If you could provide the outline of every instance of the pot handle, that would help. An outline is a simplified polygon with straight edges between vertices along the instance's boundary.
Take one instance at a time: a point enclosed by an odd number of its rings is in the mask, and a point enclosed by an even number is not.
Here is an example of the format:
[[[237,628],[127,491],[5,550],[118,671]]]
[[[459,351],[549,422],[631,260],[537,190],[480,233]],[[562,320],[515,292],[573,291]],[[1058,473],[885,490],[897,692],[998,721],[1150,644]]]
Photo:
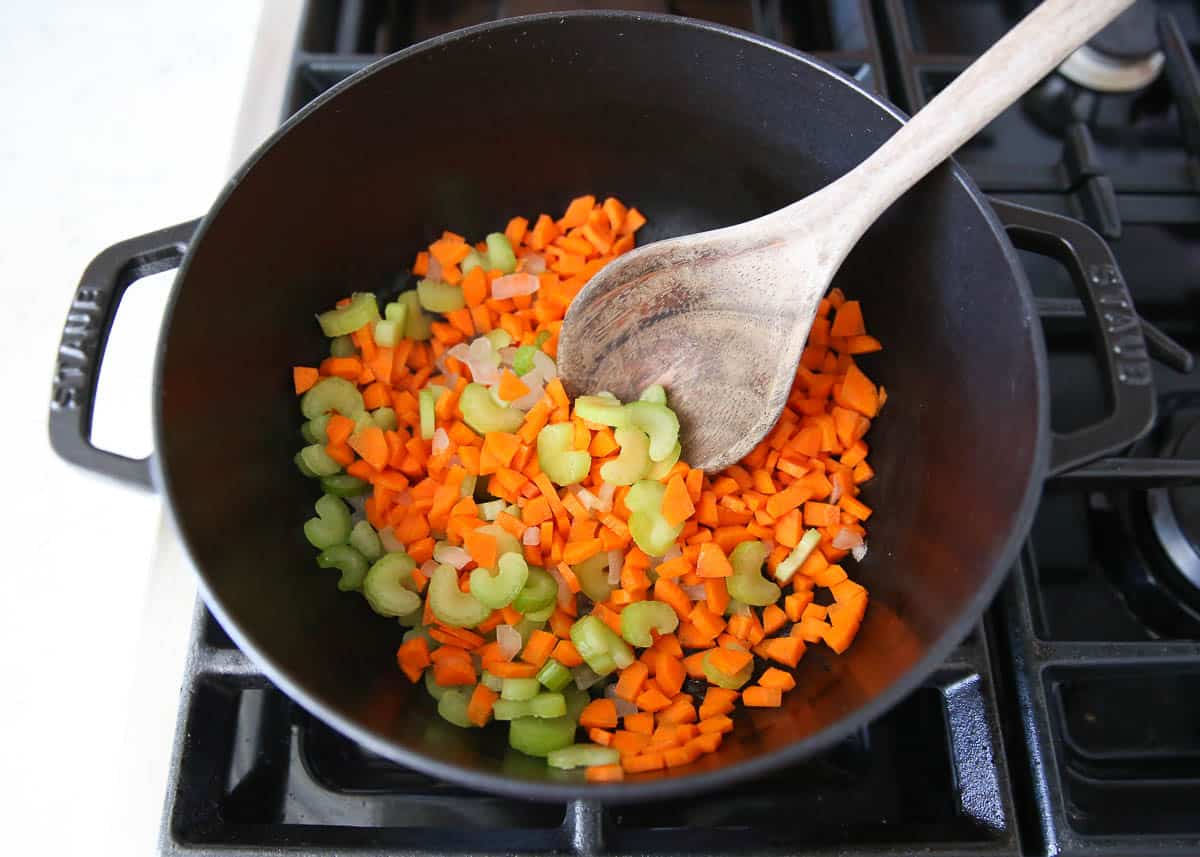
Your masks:
[[[1099,347],[1110,413],[1097,423],[1065,434],[1054,432],[1048,476],[1054,476],[1131,445],[1151,429],[1155,420],[1156,404],[1151,365],[1140,322],[1124,280],[1107,243],[1092,229],[1074,219],[990,198],[990,202],[1016,247],[1057,259],[1067,267],[1078,290]]]
[[[69,309],[58,349],[49,412],[49,433],[52,447],[60,457],[79,466],[147,488],[153,488],[149,458],[135,459],[95,447],[90,439],[99,371],[116,311],[128,287],[140,278],[179,267],[200,221],[194,220],[117,243],[98,254],[88,266],[82,276]]]

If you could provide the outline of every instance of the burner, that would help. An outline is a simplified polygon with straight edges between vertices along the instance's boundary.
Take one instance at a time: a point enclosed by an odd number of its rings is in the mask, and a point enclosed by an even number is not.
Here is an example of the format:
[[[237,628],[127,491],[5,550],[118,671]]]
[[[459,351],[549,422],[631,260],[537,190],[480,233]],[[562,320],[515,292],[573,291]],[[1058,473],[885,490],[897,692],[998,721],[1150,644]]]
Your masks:
[[[1146,500],[1152,529],[1166,555],[1182,579],[1176,581],[1185,595],[1191,595],[1200,610],[1200,486],[1182,486],[1171,488],[1158,488],[1148,491]],[[1176,435],[1164,450],[1165,455],[1188,460],[1200,458],[1200,418],[1197,418]]]
[[[1125,93],[1141,90],[1154,81],[1162,71],[1164,60],[1156,30],[1156,8],[1151,0],[1141,0],[1123,13],[1099,33],[1086,45],[1070,55],[1059,68],[1059,73],[1068,80],[1089,90],[1107,93]]]

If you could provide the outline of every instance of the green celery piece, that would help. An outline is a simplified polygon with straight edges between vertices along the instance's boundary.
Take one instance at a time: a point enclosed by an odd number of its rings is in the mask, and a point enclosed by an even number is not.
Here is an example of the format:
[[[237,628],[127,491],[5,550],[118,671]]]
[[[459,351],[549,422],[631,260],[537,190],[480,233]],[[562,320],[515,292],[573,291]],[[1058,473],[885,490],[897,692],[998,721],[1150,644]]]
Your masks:
[[[552,334],[549,330],[540,331],[535,338],[534,345],[536,348],[541,349],[545,343],[549,340]]]
[[[408,613],[396,617],[399,624],[405,627],[411,628],[420,625],[423,618],[423,607],[419,607]]]
[[[526,375],[534,369],[533,356],[539,349],[531,345],[524,345],[518,348],[513,360],[513,371],[519,377]]]
[[[565,716],[549,719],[530,717],[520,717],[511,722],[509,728],[509,745],[514,749],[531,756],[544,757],[550,753],[568,746],[573,743],[577,726],[576,720]]]
[[[660,461],[651,461],[650,466],[646,473],[645,478],[649,480],[660,480],[664,478],[679,459],[682,451],[681,444],[677,442],[667,457]]]
[[[408,303],[400,301],[394,301],[386,305],[384,311],[385,320],[397,323],[398,330],[402,336],[406,328],[408,311]]]
[[[788,556],[778,564],[775,570],[775,577],[782,583],[788,582],[820,542],[821,535],[818,529],[809,529]]]
[[[437,684],[434,678],[434,671],[431,669],[427,669],[424,675],[424,683],[427,690],[432,697],[440,702],[441,698],[451,689]]]
[[[428,585],[428,599],[431,610],[440,622],[456,627],[473,627],[487,619],[492,611],[470,594],[462,592],[458,587],[458,577],[454,568],[446,564],[442,564],[437,567]]]
[[[580,482],[589,474],[592,457],[586,450],[574,450],[574,425],[570,422],[545,425],[537,436],[537,454],[539,467],[551,481],[558,485],[565,486]]]
[[[524,614],[524,618],[532,623],[544,623],[552,616],[556,608],[556,602],[553,602],[547,606],[538,610],[531,611]]]
[[[634,657],[633,652],[623,639],[596,616],[590,614],[575,621],[570,630],[570,637],[580,655],[592,670],[598,675],[604,676],[618,668],[623,669],[633,663]]]
[[[468,426],[481,435],[491,432],[515,432],[522,424],[525,417],[524,413],[513,407],[497,405],[492,399],[487,387],[476,383],[471,383],[464,388],[459,404],[464,420]]]
[[[634,484],[626,496],[625,503],[630,512],[646,512],[660,510],[666,487],[659,482],[648,480],[641,480]]]
[[[347,335],[380,318],[378,304],[374,295],[370,293],[354,293],[346,306],[333,309],[318,315],[317,319],[324,334],[329,337]]]
[[[398,425],[397,415],[392,407],[381,407],[371,412],[371,416],[373,421],[376,426],[387,431],[396,429]]]
[[[663,405],[667,405],[667,398],[665,390],[661,384],[653,384],[644,389],[639,397],[639,400]]]
[[[445,691],[439,700],[437,708],[439,716],[456,726],[463,728],[471,728],[475,726],[466,714],[469,703],[469,696],[464,690],[453,688]]]
[[[430,279],[421,279],[417,285],[417,293],[420,306],[427,311],[442,313],[449,313],[463,308],[467,305],[461,287]]]
[[[308,444],[318,443],[323,446],[328,444],[327,428],[330,418],[330,414],[322,414],[304,423],[301,428],[301,433]]]
[[[371,565],[363,582],[363,594],[373,610],[380,615],[398,617],[407,616],[421,608],[422,602],[411,576],[417,564],[406,552],[392,552],[382,556]]]
[[[319,475],[307,465],[304,459],[303,450],[294,456],[294,462],[304,477],[315,478]]]
[[[481,675],[481,683],[486,687],[495,692],[501,692],[504,679],[484,670]]]
[[[529,700],[530,711],[532,716],[547,719],[565,716],[567,712],[566,700],[562,693],[542,692]]]
[[[508,238],[502,233],[491,233],[486,236],[487,254],[491,269],[499,270],[506,275],[515,272],[517,262],[514,251]]]
[[[556,660],[550,657],[536,675],[538,682],[552,692],[561,692],[573,679],[572,671]]]
[[[420,434],[424,440],[431,440],[436,430],[435,419],[435,404],[434,391],[428,387],[419,391]]]
[[[373,331],[373,338],[378,347],[395,347],[403,337],[403,323],[389,320],[376,321]]]
[[[562,692],[566,699],[567,709],[567,717],[573,720],[577,721],[582,711],[592,700],[590,695],[587,691],[579,689],[573,683],[566,687]]]
[[[536,678],[504,678],[501,690],[501,699],[512,701],[527,701],[532,699],[541,692],[541,685]]]
[[[512,344],[512,336],[506,331],[500,328],[496,328],[484,334],[491,344],[494,351],[498,353],[500,349],[507,347]]]
[[[318,517],[307,520],[303,528],[305,536],[314,547],[323,550],[346,542],[351,532],[351,518],[350,513],[344,502],[337,497],[326,494],[317,500],[315,506]]]
[[[556,601],[558,588],[557,583],[552,576],[542,569],[537,567],[529,567],[528,576],[525,586],[512,602],[513,608],[528,616],[532,613],[548,607],[552,608]]]
[[[641,550],[651,556],[662,556],[675,542],[684,525],[671,526],[663,516],[661,512],[662,501],[666,488],[660,481],[642,480],[633,485],[626,497],[626,505],[630,510],[629,528],[635,542]]]
[[[584,768],[601,765],[617,764],[620,759],[620,754],[616,749],[595,744],[573,744],[573,745],[552,751],[547,756],[547,766],[562,769]]]
[[[621,449],[617,458],[602,465],[600,475],[604,482],[620,486],[631,485],[645,477],[651,463],[649,456],[649,436],[639,428],[624,427],[615,429],[614,437]]]
[[[347,474],[337,474],[321,478],[321,485],[324,492],[338,497],[345,497],[360,496],[371,491],[372,487],[369,483]]]
[[[713,684],[726,689],[735,690],[739,689],[749,681],[753,673],[753,660],[737,673],[731,676],[712,666],[709,661],[709,652],[702,660],[703,670],[708,680]]]
[[[466,257],[459,263],[459,267],[462,274],[466,274],[476,267],[483,267],[485,272],[489,270],[490,264],[488,259],[475,248],[471,248]]]
[[[422,341],[431,339],[432,331],[431,325],[432,319],[421,307],[418,295],[415,289],[401,293],[398,297],[397,302],[405,306],[405,321],[404,334],[406,338]]]
[[[504,500],[496,500],[478,504],[477,508],[481,518],[486,521],[495,521],[500,512],[504,510],[506,505]]]
[[[730,597],[749,605],[761,607],[773,604],[779,599],[781,591],[779,586],[763,577],[761,571],[769,552],[766,544],[760,541],[746,541],[737,545],[730,554],[729,558],[734,574],[725,580]]]
[[[373,526],[367,520],[361,520],[353,526],[349,539],[349,544],[361,553],[368,562],[373,562],[381,557],[384,552],[380,539]]]
[[[629,426],[633,421],[633,415],[617,400],[609,395],[581,396],[576,399],[574,405],[574,414],[587,421],[618,428]]]
[[[355,384],[340,377],[327,377],[320,380],[302,396],[300,406],[305,418],[311,420],[323,415],[332,410],[351,418],[364,410],[363,399]]]
[[[356,356],[358,352],[357,348],[349,335],[344,335],[335,337],[330,340],[330,353],[332,357],[347,357]]]
[[[674,609],[667,603],[655,600],[646,600],[631,603],[625,606],[621,613],[621,635],[628,644],[644,648],[653,645],[652,628],[662,634],[672,633],[678,628],[679,619]]]
[[[498,721],[509,721],[521,718],[533,718],[530,709],[529,700],[508,700],[500,699],[495,702],[492,714],[494,719]]]
[[[579,581],[581,589],[592,601],[597,603],[606,601],[611,593],[613,585],[608,582],[608,553],[601,551],[583,562],[571,567]]]
[[[626,404],[624,408],[633,424],[647,433],[650,439],[649,454],[652,461],[660,461],[669,456],[679,438],[679,421],[674,412],[664,405],[646,401],[637,401]]]
[[[493,574],[489,569],[478,567],[471,572],[470,579],[471,594],[483,604],[491,609],[500,609],[510,604],[518,596],[525,585],[529,575],[529,569],[524,557],[517,553],[505,553],[499,557],[497,573]]]
[[[337,586],[340,591],[352,591],[360,588],[368,570],[368,563],[365,557],[356,549],[348,544],[337,544],[322,551],[317,558],[317,564],[322,568],[337,568],[341,573]]]
[[[514,627],[521,636],[523,646],[527,644],[533,632],[544,628],[545,620],[535,621],[526,616]]]

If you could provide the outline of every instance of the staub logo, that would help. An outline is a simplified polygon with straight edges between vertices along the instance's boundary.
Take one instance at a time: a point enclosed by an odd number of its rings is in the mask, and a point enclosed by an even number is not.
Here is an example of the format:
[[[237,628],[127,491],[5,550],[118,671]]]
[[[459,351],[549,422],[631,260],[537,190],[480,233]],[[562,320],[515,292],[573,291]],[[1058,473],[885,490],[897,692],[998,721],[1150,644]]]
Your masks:
[[[1135,386],[1149,385],[1152,379],[1150,362],[1141,330],[1139,319],[1134,311],[1125,286],[1117,269],[1111,265],[1093,265],[1088,267],[1088,276],[1095,289],[1101,308],[1101,320],[1113,344],[1111,348],[1119,382]]]
[[[52,408],[60,411],[79,407],[89,369],[94,359],[99,338],[102,290],[91,287],[83,287],[78,290],[70,307],[59,348],[53,383]]]

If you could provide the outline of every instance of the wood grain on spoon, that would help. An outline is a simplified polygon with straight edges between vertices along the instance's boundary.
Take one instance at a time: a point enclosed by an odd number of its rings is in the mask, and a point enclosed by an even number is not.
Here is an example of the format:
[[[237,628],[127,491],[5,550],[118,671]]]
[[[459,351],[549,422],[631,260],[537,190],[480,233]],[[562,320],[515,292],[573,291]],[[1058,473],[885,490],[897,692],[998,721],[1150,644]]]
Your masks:
[[[859,238],[892,203],[1125,9],[1134,0],[1046,0],[960,75],[864,162],[835,182],[788,207],[740,225],[657,242],[618,258],[597,273],[573,301],[564,322],[558,353],[560,371],[572,395],[610,390],[623,400],[633,399],[649,384],[663,384],[681,421],[684,458],[693,466],[712,472],[738,461],[765,437],[783,409],[819,299]]]

